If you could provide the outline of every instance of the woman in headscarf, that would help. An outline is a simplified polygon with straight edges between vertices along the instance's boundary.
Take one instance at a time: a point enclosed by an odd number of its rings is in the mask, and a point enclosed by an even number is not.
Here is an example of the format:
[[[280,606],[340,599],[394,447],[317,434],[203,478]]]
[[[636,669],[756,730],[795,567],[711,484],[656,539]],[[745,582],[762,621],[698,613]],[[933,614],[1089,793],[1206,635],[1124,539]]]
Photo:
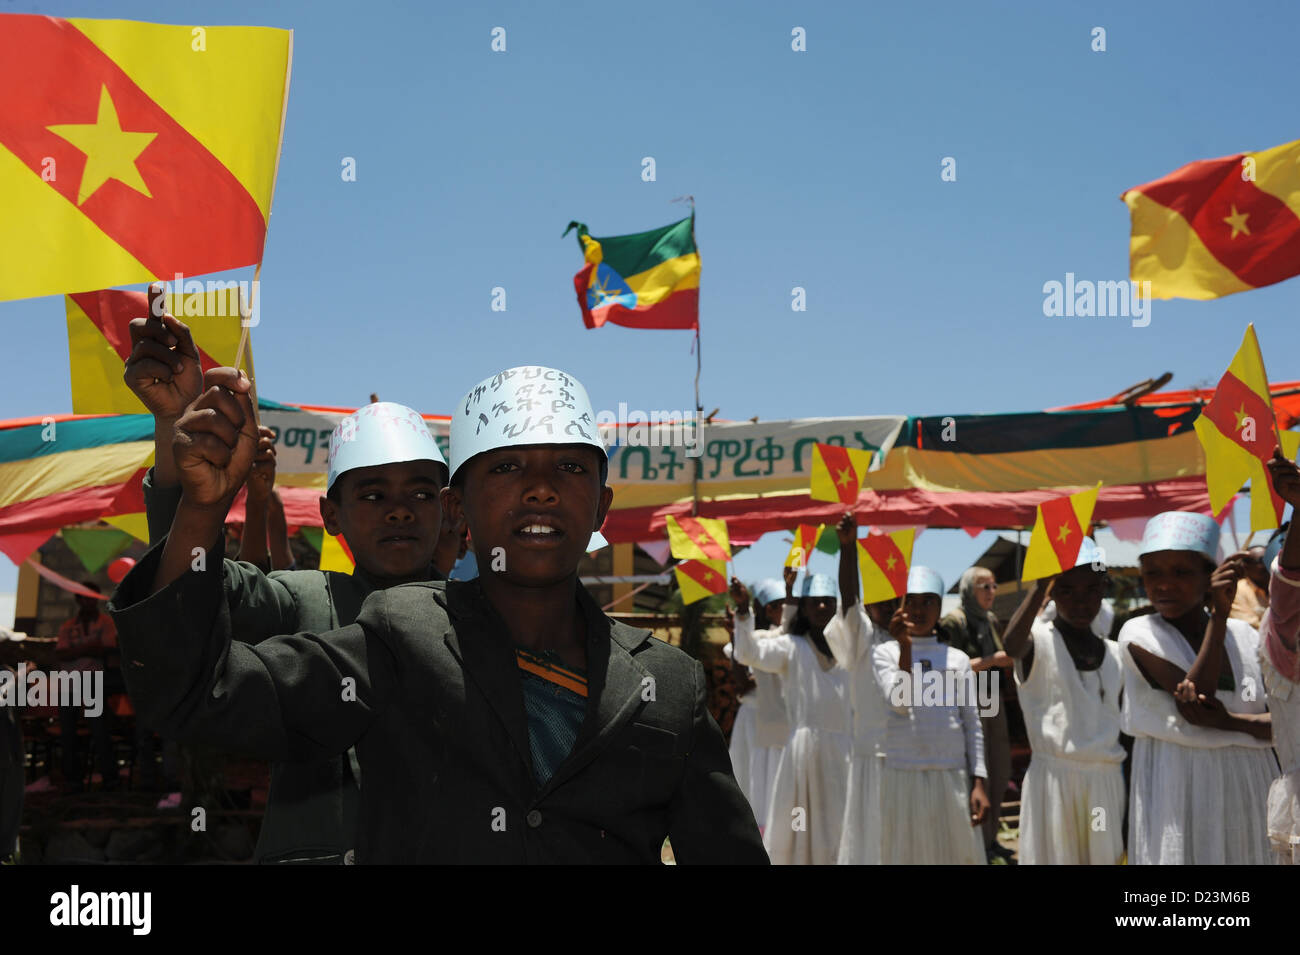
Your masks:
[[[961,605],[942,618],[939,627],[940,639],[951,647],[965,652],[971,659],[971,667],[974,672],[999,668],[999,690],[1010,678],[1014,661],[1004,650],[995,616],[992,612],[997,586],[993,572],[977,566],[966,569],[959,581]],[[1005,707],[999,706],[995,715],[981,717],[984,740],[984,754],[988,776],[986,789],[991,808],[983,823],[984,846],[990,862],[997,857],[1008,858],[1012,853],[997,842],[1000,819],[1000,807],[1010,775],[1011,764],[1009,735]]]

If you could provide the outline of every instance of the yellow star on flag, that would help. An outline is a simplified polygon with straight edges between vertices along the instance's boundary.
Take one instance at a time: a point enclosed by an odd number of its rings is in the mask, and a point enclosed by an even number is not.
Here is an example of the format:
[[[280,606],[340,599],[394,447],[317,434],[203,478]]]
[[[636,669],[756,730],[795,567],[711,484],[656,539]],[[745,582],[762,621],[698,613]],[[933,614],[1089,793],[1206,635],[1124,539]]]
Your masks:
[[[1252,234],[1246,224],[1249,213],[1238,213],[1234,203],[1231,207],[1231,215],[1222,220],[1232,227],[1231,239],[1235,239],[1240,231],[1248,236]]]
[[[1249,413],[1245,410],[1243,401],[1240,409],[1232,413],[1236,416],[1236,430],[1241,431],[1245,421],[1250,417]]]
[[[836,484],[846,487],[850,485],[855,479],[855,475],[851,467],[839,471],[836,480]]]
[[[1057,539],[1062,542],[1066,541],[1071,532],[1071,527],[1067,524],[1063,524],[1059,527],[1058,532]]]
[[[887,559],[886,564],[888,570],[892,571],[896,565],[897,561],[896,557],[891,555]]]
[[[115,179],[152,199],[151,194],[135,164],[136,160],[158,134],[154,132],[130,132],[122,131],[115,107],[106,86],[102,85],[96,124],[63,124],[46,126],[48,130],[64,139],[86,154],[86,162],[78,192],[78,207],[110,179]]]

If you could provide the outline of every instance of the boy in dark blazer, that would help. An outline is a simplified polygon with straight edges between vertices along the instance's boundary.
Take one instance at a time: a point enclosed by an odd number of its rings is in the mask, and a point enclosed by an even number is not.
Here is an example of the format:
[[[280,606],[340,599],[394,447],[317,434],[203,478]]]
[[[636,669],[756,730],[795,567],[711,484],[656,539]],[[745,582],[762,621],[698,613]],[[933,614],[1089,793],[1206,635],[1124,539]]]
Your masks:
[[[586,393],[577,381],[553,368],[512,368],[479,384],[456,408],[452,423],[451,486],[442,493],[447,518],[467,521],[481,572],[476,581],[412,583],[373,593],[353,625],[321,634],[281,635],[253,646],[233,642],[219,571],[191,569],[193,547],[221,548],[220,519],[250,468],[257,443],[246,379],[230,368],[208,372],[209,387],[176,430],[183,493],[170,536],[124,579],[113,602],[127,679],[138,708],[172,733],[279,760],[319,759],[356,746],[362,777],[358,862],[657,862],[667,836],[680,863],[767,862],[752,812],[735,782],[722,735],[706,709],[703,670],[686,654],[605,616],[577,580],[577,566],[612,502],[605,454]]]

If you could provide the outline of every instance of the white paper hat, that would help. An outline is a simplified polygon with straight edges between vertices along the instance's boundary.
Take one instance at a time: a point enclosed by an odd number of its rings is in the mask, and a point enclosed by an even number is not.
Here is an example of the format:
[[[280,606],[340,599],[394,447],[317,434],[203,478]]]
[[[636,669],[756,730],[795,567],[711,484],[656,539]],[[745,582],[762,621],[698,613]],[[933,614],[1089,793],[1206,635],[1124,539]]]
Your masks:
[[[332,487],[342,473],[358,468],[420,460],[430,460],[447,466],[435,439],[421,415],[410,407],[390,402],[379,402],[367,405],[341,420],[331,434],[329,444],[327,489]]]
[[[829,597],[834,598],[838,595],[836,583],[829,575],[819,573],[806,576],[803,582],[801,593],[802,597],[817,598]]]
[[[909,568],[906,592],[912,594],[934,594],[942,597],[944,590],[943,581],[939,574],[931,569],[920,565],[914,565]]]
[[[754,597],[764,606],[774,601],[783,600],[785,595],[785,586],[783,581],[772,578],[768,578],[757,583],[753,589]]]
[[[1104,550],[1098,546],[1093,538],[1084,536],[1074,567],[1091,566],[1093,570],[1100,572],[1106,572],[1105,555]]]
[[[1217,522],[1209,515],[1183,511],[1171,511],[1156,515],[1146,525],[1139,556],[1165,550],[1198,552],[1213,562],[1217,563],[1221,529]]]
[[[485,379],[467,393],[454,410],[450,427],[451,473],[453,477],[468,460],[481,453],[505,447],[544,444],[587,444],[607,454],[596,424],[596,417],[585,389],[575,378],[559,370],[540,366],[519,366]]]

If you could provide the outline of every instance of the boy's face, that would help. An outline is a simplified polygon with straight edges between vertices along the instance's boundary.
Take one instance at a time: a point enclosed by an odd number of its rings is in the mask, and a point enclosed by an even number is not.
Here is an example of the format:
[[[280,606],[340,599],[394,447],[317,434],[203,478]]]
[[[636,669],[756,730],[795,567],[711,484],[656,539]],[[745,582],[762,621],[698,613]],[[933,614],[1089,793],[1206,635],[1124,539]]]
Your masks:
[[[1202,606],[1209,582],[1211,572],[1207,560],[1199,553],[1187,551],[1160,551],[1140,556],[1140,569],[1144,588],[1156,611],[1166,619],[1177,619]]]
[[[837,608],[836,597],[803,597],[801,600],[803,612],[805,616],[815,629],[822,630],[834,619]]]
[[[910,636],[926,636],[933,631],[938,621],[942,604],[941,598],[934,594],[907,593],[904,600],[904,610],[909,620],[908,632]]]
[[[473,539],[481,575],[495,574],[515,585],[529,587],[550,586],[573,576],[586,552],[592,533],[600,527],[612,502],[613,490],[600,483],[600,466],[604,455],[589,445],[532,445],[497,449],[476,455],[462,466],[457,484],[443,492],[449,518],[454,520],[463,515]]]
[[[338,504],[326,497],[320,500],[321,513],[326,529],[333,535],[343,534],[359,567],[371,576],[389,581],[422,580],[427,576],[439,537],[442,515],[440,499],[444,468],[434,461],[412,461],[350,470],[337,478]]]
[[[1051,594],[1061,618],[1078,629],[1086,630],[1100,611],[1104,592],[1105,575],[1095,571],[1088,565],[1073,568],[1059,576],[1053,585]]]
[[[764,608],[764,613],[769,627],[775,627],[780,625],[784,606],[783,600],[771,600]]]

